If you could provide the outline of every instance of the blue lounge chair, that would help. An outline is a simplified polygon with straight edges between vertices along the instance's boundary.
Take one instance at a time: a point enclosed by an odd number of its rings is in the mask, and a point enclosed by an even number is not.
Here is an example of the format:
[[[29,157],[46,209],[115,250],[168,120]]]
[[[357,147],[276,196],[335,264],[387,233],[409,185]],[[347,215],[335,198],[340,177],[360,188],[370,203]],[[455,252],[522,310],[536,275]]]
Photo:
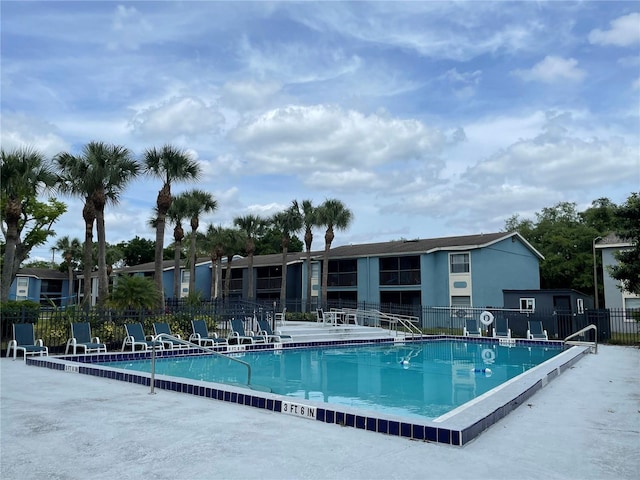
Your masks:
[[[528,321],[527,339],[548,340],[548,336],[547,332],[543,327],[542,321]]]
[[[474,337],[481,337],[482,335],[481,329],[478,324],[478,321],[474,318],[466,318],[465,321],[465,325],[463,329],[463,336]]]
[[[274,342],[279,343],[285,341],[291,341],[293,340],[292,336],[280,333],[281,332],[274,333],[268,321],[263,319],[257,320],[259,329],[258,335],[266,338],[266,342]]]
[[[38,338],[37,342],[35,338],[34,326],[30,323],[21,323],[19,324],[13,324],[13,339],[9,342],[7,350],[7,356],[8,358],[12,349],[13,351],[13,359],[16,360],[17,352],[19,350],[23,351],[25,362],[27,355],[48,355],[48,347],[43,345],[43,340]]]
[[[122,352],[129,346],[131,347],[131,351],[135,351],[136,346],[141,346],[143,351],[144,350],[154,349],[161,350],[165,349],[163,343],[155,340],[155,337],[151,335],[145,336],[142,324],[140,323],[136,323],[132,324],[125,324],[125,329],[127,334],[122,345]]]
[[[511,338],[511,330],[508,326],[508,319],[504,318],[495,318],[495,324],[493,332],[493,338]]]
[[[77,348],[83,349],[85,354],[93,352],[101,353],[102,352],[106,353],[107,349],[106,344],[100,343],[100,339],[97,337],[92,337],[91,334],[90,324],[86,322],[82,323],[71,323],[71,337],[67,342],[65,352],[67,354],[71,346],[73,349],[73,355],[77,354]]]
[[[153,326],[155,335],[157,340],[163,343],[166,349],[176,349],[189,348],[187,344],[180,342],[181,336],[178,334],[173,334],[168,323],[164,322],[154,322]],[[158,337],[161,335],[168,335],[176,339],[165,337]]]
[[[266,339],[264,336],[260,336],[254,335],[253,331],[245,332],[243,321],[240,319],[233,318],[231,321],[231,331],[227,338],[230,344],[243,344],[266,343]]]
[[[218,338],[218,336],[214,331],[213,335],[209,333],[205,320],[191,320],[193,332],[189,339],[189,341],[201,346],[219,346],[228,344],[227,340],[222,338]]]

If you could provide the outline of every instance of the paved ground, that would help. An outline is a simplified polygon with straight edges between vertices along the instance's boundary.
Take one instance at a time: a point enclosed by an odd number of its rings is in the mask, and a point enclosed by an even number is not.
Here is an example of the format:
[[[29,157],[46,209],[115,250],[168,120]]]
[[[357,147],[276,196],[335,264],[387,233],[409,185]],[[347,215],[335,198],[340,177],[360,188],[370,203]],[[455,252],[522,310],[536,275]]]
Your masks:
[[[5,480],[54,479],[136,479],[141,478],[174,479],[413,479],[638,479],[640,470],[640,350],[628,347],[601,346],[598,355],[589,355],[530,399],[530,405],[521,407],[463,448],[396,438],[160,390],[149,396],[147,388],[93,377],[26,366],[23,361],[0,360],[0,479]]]

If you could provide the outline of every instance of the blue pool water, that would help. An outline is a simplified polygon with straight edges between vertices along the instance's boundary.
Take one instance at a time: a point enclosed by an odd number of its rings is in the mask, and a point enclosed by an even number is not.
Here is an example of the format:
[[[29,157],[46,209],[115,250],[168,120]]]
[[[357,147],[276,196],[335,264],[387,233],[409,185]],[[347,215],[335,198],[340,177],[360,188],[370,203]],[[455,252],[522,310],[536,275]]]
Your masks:
[[[335,347],[307,349],[289,349],[279,352],[249,352],[232,355],[252,366],[252,385],[268,388],[274,393],[290,397],[341,405],[402,416],[434,419],[477,397],[560,353],[561,348],[513,346],[500,346],[496,344],[468,343],[460,341],[437,341],[396,346],[388,345]],[[156,374],[228,384],[246,385],[248,368],[230,359],[215,355],[199,355],[156,359]],[[101,363],[112,367],[146,372],[150,371],[150,360]]]

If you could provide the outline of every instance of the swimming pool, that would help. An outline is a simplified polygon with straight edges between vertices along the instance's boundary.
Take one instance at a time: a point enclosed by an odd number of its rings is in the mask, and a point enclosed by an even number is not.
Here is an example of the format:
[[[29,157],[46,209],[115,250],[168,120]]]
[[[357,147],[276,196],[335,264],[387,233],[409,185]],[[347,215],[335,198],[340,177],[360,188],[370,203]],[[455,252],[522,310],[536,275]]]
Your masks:
[[[271,358],[271,372],[278,368],[299,383],[289,391],[300,396],[273,393],[264,389],[250,389],[235,384],[246,384],[246,373],[231,375],[227,384],[175,376],[169,372],[153,376],[147,372],[120,368],[125,364],[151,358],[149,352],[128,352],[52,357],[27,357],[26,364],[70,373],[90,375],[178,393],[196,396],[215,401],[222,401],[296,417],[422,441],[464,446],[527,400],[550,381],[567,370],[591,350],[585,346],[574,346],[561,351],[562,341],[538,342],[512,338],[506,350],[502,349],[503,342],[496,339],[463,339],[459,337],[431,336],[428,340],[401,345],[388,340],[374,340],[363,343],[385,346],[390,361],[387,367],[369,360],[376,368],[369,369],[352,367],[343,353],[355,345],[364,346],[361,340],[308,342],[268,345],[251,345],[233,348],[231,355],[244,359],[255,351],[264,351],[263,359]],[[476,397],[433,419],[410,412],[402,414],[380,400],[385,410],[375,411],[371,406],[351,403],[327,403],[318,395],[312,395],[318,384],[341,385],[376,385],[383,398],[390,396],[387,377],[389,369],[400,367],[404,373],[419,377],[419,358],[424,355],[423,364],[433,350],[429,348],[414,356],[416,347],[433,344],[436,351],[462,350],[467,356],[449,364],[451,375],[456,377],[451,391],[427,388],[422,384],[422,395],[427,399],[429,394],[459,399],[470,398],[474,388]],[[311,369],[298,370],[299,364],[281,357],[286,351],[308,349]],[[510,371],[522,373],[478,396],[478,384],[496,381]],[[496,359],[516,355],[521,346],[531,355],[521,363],[496,363]],[[535,367],[535,357],[541,355],[545,347],[558,354]],[[184,351],[161,351],[157,359],[161,364],[163,357],[184,358]],[[326,365],[341,363],[343,373],[327,374]],[[334,347],[320,358],[314,351],[319,347]],[[470,371],[480,365],[491,368],[491,373]],[[425,364],[447,363],[434,357]],[[338,397],[350,398],[344,391],[337,389]],[[118,367],[107,365],[115,361],[123,363]],[[430,370],[426,369],[421,377],[429,376]],[[283,363],[276,367],[276,357]],[[187,357],[194,360],[201,356],[195,355]],[[226,346],[219,350],[230,353]],[[341,381],[345,376],[350,382]]]
[[[251,384],[280,395],[301,399],[346,406],[405,417],[435,419],[553,357],[563,350],[556,348],[476,343],[448,340],[439,342],[426,342],[401,345],[349,346],[289,350],[275,352],[248,352],[234,355],[252,366]],[[198,355],[156,359],[156,374],[234,385],[247,384],[247,367],[220,355]],[[148,358],[128,361],[106,362],[107,366],[128,370],[151,372],[151,362]]]

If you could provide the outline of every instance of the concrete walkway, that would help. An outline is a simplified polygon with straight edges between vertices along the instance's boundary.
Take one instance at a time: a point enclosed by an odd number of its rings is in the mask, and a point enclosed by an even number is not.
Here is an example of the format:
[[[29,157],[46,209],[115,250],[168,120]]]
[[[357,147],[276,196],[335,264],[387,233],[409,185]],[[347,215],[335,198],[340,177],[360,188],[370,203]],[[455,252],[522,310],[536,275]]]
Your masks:
[[[521,407],[463,448],[412,441],[293,417],[162,390],[150,396],[147,388],[105,379],[26,366],[23,361],[0,360],[0,479],[5,480],[58,479],[315,479],[637,479],[640,471],[640,350],[629,347],[600,346],[598,355],[588,355],[572,369],[551,382]]]

